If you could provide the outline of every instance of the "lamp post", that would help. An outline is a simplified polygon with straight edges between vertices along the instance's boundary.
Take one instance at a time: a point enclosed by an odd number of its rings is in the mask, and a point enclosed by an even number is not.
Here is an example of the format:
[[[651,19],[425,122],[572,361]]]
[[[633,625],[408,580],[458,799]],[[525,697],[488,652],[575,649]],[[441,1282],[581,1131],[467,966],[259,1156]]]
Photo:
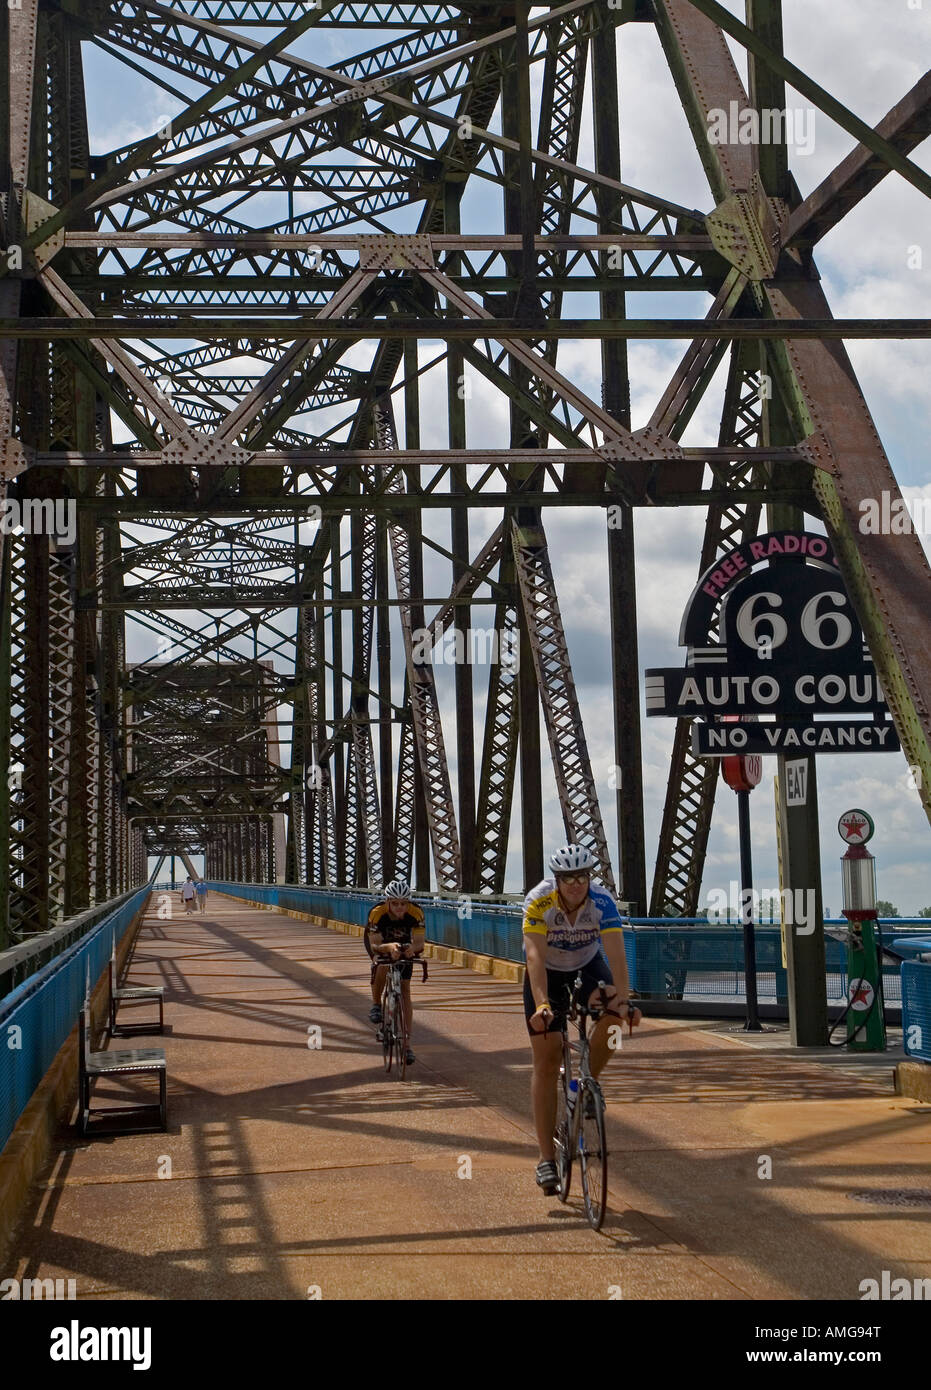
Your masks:
[[[843,914],[849,922],[847,975],[848,981],[847,1046],[853,1050],[885,1051],[886,1043],[880,976],[881,964],[874,925],[878,919],[876,901],[875,858],[865,847],[874,832],[874,822],[865,811],[854,809],[843,813],[838,823],[838,832],[848,847],[841,859],[843,899]]]

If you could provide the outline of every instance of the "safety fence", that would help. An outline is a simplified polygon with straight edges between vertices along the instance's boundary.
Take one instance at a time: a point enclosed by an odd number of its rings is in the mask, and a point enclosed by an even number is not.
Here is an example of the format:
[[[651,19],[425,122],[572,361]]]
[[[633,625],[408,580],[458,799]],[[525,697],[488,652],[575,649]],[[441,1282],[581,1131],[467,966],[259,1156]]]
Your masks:
[[[0,1001],[14,988],[29,979],[41,968],[62,956],[68,948],[85,936],[106,917],[137,893],[139,889],[134,887],[123,894],[80,912],[46,931],[30,934],[14,945],[0,952]]]
[[[12,990],[0,1003],[0,1147],[6,1144],[19,1118],[77,1020],[87,988],[93,989],[111,954],[147,898],[151,888],[147,884],[124,899],[108,913],[102,904],[103,914],[88,932]]]
[[[737,1003],[745,999],[743,931],[739,924],[711,924],[705,919],[632,918],[624,933],[632,986],[643,998],[711,1003],[717,1000]],[[416,895],[414,899],[425,913],[427,941],[513,961],[523,960],[520,903],[485,905],[474,899]],[[250,885],[214,882],[209,888],[283,909],[363,925],[374,900],[372,893],[359,890],[332,890],[290,885]],[[787,981],[780,926],[755,925],[758,995],[761,1002],[784,1004],[787,999]],[[841,937],[847,925],[843,919],[824,923],[828,1002],[840,1004],[847,998],[846,946]],[[929,933],[929,923],[922,919],[891,919],[883,923],[887,945],[893,928],[897,938]],[[901,1000],[900,966],[886,959],[883,972],[883,991],[887,1004],[898,1006]]]
[[[931,1063],[931,962],[911,960],[904,963],[902,967],[902,1016],[904,1049],[907,1055]]]

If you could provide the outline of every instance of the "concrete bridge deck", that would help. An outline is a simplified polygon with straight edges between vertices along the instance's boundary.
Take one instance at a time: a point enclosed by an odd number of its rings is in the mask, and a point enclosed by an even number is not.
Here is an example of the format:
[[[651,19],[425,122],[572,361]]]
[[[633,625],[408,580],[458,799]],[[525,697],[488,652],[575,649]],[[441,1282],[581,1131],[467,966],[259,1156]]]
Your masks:
[[[529,1093],[530,1056],[517,985],[434,960],[425,986],[414,975],[416,1061],[405,1084],[384,1073],[369,1022],[368,963],[359,939],[212,894],[205,915],[158,920],[153,899],[136,944],[129,982],[166,985],[166,1036],[169,1083],[169,1133],[84,1141],[66,1128],[15,1238],[5,1276],[75,1279],[79,1299],[240,1299],[369,1298],[512,1299],[859,1299],[861,1281],[883,1277],[931,1278],[931,1156],[931,1108],[893,1094],[891,1059],[792,1054],[777,1033],[748,1043],[723,1025],[649,1018],[605,1074],[611,1159],[609,1213],[601,1234],[589,1229],[576,1191],[565,1207],[537,1192]],[[850,1195],[912,1192],[897,1206]],[[321,1029],[321,1048],[307,1047],[311,1026]],[[112,1081],[96,1095],[126,1098]]]

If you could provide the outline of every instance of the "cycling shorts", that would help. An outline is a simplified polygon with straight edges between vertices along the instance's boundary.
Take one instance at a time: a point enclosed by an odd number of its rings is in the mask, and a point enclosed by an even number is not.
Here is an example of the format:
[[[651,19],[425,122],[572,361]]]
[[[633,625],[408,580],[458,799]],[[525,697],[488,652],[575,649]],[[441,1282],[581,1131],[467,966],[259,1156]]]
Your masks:
[[[582,984],[579,997],[586,1003],[601,981],[607,984],[614,984],[613,977],[606,958],[600,952],[592,960],[575,971],[564,972],[547,969],[547,992],[554,1019],[548,1025],[548,1032],[566,1032],[573,983],[577,975],[581,976]],[[525,1017],[531,1036],[538,1036],[529,1025],[536,1008],[529,977],[529,972],[525,972],[523,997]]]

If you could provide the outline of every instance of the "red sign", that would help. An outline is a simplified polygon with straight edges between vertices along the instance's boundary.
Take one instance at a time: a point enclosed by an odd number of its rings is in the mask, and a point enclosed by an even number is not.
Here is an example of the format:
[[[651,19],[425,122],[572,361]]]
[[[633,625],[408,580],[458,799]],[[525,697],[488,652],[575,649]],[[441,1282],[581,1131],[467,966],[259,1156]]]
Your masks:
[[[741,754],[722,757],[722,776],[729,787],[735,791],[751,791],[762,779],[762,757],[758,754]],[[723,723],[737,723],[737,716],[726,715],[721,717]]]
[[[762,779],[762,757],[758,755],[741,755],[722,757],[722,776],[729,787],[736,791],[751,791]]]

